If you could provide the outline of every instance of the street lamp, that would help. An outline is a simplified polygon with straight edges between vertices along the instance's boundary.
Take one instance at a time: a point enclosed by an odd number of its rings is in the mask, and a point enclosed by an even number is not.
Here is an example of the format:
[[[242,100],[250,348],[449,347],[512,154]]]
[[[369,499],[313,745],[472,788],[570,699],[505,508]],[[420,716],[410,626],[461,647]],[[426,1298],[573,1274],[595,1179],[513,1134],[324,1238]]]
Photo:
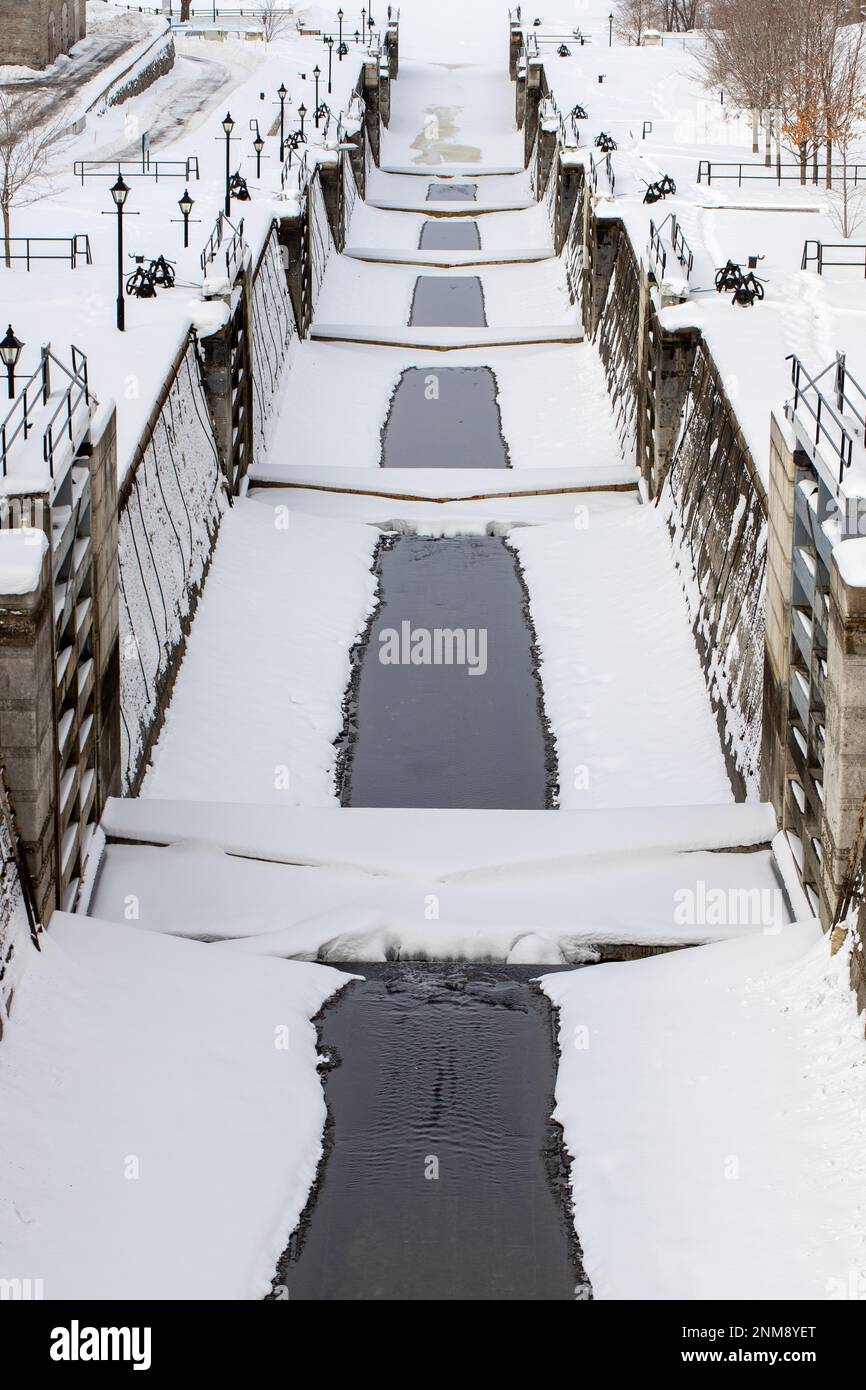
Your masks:
[[[302,143],[305,139],[304,130],[304,123],[307,112],[307,109],[303,103],[297,108],[298,115],[300,119],[300,132]]]
[[[362,17],[361,34],[362,38],[366,38],[366,18],[367,12],[365,6],[362,10]],[[357,30],[356,33],[357,36]]]
[[[314,118],[316,129],[319,128],[320,113],[319,90],[319,84],[321,75],[321,71],[317,63],[313,71],[313,75],[315,83],[315,107]]]
[[[118,262],[117,307],[117,327],[120,332],[125,331],[125,311],[123,277],[123,219],[124,209],[130,190],[120,173],[116,182],[112,187],[110,191],[117,213],[117,248]]]
[[[612,28],[614,20],[614,16],[612,12],[608,15],[609,25],[609,47],[612,47]]]
[[[332,61],[334,40],[332,36],[327,36],[323,39],[328,48],[328,82],[327,89],[329,95],[332,91]]]
[[[375,22],[372,15],[372,0],[370,2],[368,17],[368,26],[372,29]]]
[[[338,59],[341,63],[344,55],[343,32],[343,21],[344,13],[341,7],[337,12],[339,27],[338,52]]]
[[[285,102],[288,94],[284,84],[282,82],[277,92],[277,94],[280,104],[280,161],[282,162],[284,158],[284,122]]]
[[[256,122],[256,137],[253,142],[253,147],[256,155],[257,165],[256,177],[260,180],[261,174],[261,163],[262,153],[265,146],[265,142],[260,133],[258,122]]]
[[[225,216],[231,218],[231,196],[230,189],[231,175],[230,166],[231,154],[230,150],[231,136],[235,123],[228,112],[222,122],[222,126],[225,133],[226,141],[225,193],[224,208]]]
[[[177,203],[178,204],[184,223],[184,248],[188,248],[189,242],[189,221],[194,202],[187,189]]]
[[[15,392],[14,373],[24,344],[16,337],[10,323],[6,335],[0,343],[0,358],[7,371],[8,379],[8,391],[9,399],[13,401]]]

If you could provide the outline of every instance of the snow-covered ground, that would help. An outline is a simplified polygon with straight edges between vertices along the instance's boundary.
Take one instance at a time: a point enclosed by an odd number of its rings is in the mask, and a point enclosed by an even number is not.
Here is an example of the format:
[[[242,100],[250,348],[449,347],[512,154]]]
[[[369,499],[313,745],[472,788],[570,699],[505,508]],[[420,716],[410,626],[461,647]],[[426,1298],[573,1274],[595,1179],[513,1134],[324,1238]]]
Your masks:
[[[560,1064],[555,1108],[571,1155],[576,1224],[595,1297],[620,1299],[862,1299],[866,1272],[866,1111],[863,1104],[866,1044],[848,983],[847,951],[829,957],[829,944],[812,923],[783,931],[642,961],[544,977],[543,988],[559,1009]]]
[[[349,650],[362,631],[376,594],[371,567],[376,534],[370,527],[308,518],[279,503],[272,513],[243,500],[227,515],[161,738],[143,792],[150,797],[323,805],[333,798],[334,741],[342,725],[341,702],[350,674]]]
[[[0,1158],[0,1271],[4,1279],[40,1279],[46,1299],[251,1299],[268,1294],[279,1257],[301,1213],[321,1155],[325,1106],[317,1073],[316,1030],[309,1020],[350,977],[319,965],[239,960],[225,950],[140,931],[136,927],[56,914],[42,948],[17,993],[13,1025],[0,1047],[0,1106],[4,1119]]]

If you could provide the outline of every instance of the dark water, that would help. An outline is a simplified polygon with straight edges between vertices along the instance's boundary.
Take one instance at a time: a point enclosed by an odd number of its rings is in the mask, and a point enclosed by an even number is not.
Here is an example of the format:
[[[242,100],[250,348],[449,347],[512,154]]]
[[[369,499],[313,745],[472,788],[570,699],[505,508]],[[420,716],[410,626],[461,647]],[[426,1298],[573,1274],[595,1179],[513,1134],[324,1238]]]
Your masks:
[[[477,223],[467,219],[449,220],[444,217],[425,221],[422,226],[419,241],[419,249],[476,250],[481,248],[480,230]]]
[[[431,183],[428,187],[426,201],[453,201],[458,202],[475,201],[477,197],[477,183]]]
[[[432,276],[419,276],[416,280],[409,321],[410,326],[486,326],[485,306],[481,278],[474,276]]]
[[[409,368],[403,372],[391,402],[382,437],[382,466],[424,468],[504,468],[509,463],[506,445],[501,433],[501,419],[496,393],[496,378],[490,368],[437,368]]]
[[[570,1300],[589,1297],[567,1207],[567,1172],[556,1128],[550,1123],[555,1075],[554,1028],[550,1004],[530,982],[538,967],[394,963],[345,969],[365,975],[365,983],[352,983],[326,1008],[321,1029],[323,1051],[335,1053],[340,1063],[326,1074],[326,1095],[332,1123],[317,1190],[276,1278],[292,1300]]]
[[[555,766],[546,744],[531,633],[524,610],[524,594],[514,555],[499,537],[473,536],[439,539],[405,536],[382,546],[378,558],[381,604],[346,700],[346,719],[341,756],[341,800],[345,806],[542,809],[550,805]],[[465,652],[450,646],[448,636],[455,631],[466,639]],[[459,660],[445,665],[447,648]],[[406,660],[394,665],[383,659],[392,655]],[[437,635],[443,640],[438,652],[433,644]],[[426,654],[423,649],[425,635],[432,646]]]

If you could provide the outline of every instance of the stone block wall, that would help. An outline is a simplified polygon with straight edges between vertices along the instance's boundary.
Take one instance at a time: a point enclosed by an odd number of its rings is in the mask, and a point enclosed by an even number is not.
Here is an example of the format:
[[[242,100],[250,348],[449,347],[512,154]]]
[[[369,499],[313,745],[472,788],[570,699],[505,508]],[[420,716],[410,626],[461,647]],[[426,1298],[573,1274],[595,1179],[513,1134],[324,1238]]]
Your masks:
[[[36,69],[46,68],[61,54],[66,52],[86,34],[86,0],[9,0],[0,0],[0,62],[21,65]]]

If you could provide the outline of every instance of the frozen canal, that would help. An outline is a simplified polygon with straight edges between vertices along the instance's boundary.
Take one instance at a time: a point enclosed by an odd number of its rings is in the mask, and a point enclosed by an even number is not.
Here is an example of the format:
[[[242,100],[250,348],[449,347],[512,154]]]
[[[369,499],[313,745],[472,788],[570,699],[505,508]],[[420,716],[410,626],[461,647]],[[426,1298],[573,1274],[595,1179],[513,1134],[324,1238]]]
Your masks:
[[[327,1010],[321,1028],[322,1050],[335,1062],[324,1083],[332,1122],[321,1179],[277,1277],[291,1300],[323,1299],[472,1300],[568,1300],[589,1295],[571,1225],[567,1179],[558,1130],[549,1120],[555,1075],[553,1016],[546,998],[530,983],[533,971],[526,967],[469,968],[410,962],[357,968],[366,981],[352,983]]]
[[[354,806],[514,809],[547,807],[552,797],[539,685],[516,559],[501,538],[486,536],[432,538],[408,536],[384,543],[379,558],[381,601],[349,700],[348,739],[342,789],[343,805]]]

